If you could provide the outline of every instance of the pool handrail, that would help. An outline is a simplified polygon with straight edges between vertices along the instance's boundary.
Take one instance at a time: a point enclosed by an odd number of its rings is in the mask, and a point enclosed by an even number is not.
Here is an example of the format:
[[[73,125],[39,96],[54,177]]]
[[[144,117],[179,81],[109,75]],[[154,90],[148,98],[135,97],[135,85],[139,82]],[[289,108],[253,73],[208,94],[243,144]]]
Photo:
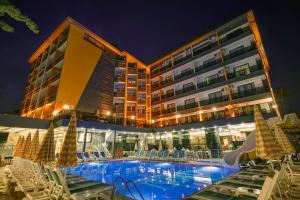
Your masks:
[[[126,181],[122,176],[117,176],[119,177],[116,177],[113,183],[113,186],[111,194],[111,200],[114,200],[114,196],[117,189],[116,185],[119,179],[120,180],[121,180],[124,185],[125,185],[125,189],[127,189],[134,200],[135,198],[135,197],[132,192],[128,186],[127,182]]]

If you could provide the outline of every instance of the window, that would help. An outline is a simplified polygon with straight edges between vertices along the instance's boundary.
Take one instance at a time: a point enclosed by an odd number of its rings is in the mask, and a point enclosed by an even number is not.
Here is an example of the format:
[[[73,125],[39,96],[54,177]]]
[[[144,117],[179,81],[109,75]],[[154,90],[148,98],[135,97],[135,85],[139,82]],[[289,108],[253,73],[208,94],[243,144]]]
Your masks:
[[[153,97],[153,99],[158,99],[159,98],[159,94],[154,94]]]
[[[207,60],[204,61],[203,64],[204,65],[208,64],[213,63],[215,62],[215,58],[214,57]]]
[[[183,89],[188,88],[193,86],[193,82],[191,82],[183,85]]]
[[[191,104],[195,103],[195,98],[193,98],[185,100],[185,105]]]
[[[191,70],[191,68],[188,68],[181,71],[181,73],[183,73],[187,72]]]
[[[159,107],[155,107],[154,109],[153,107],[153,113],[155,113],[159,112]]]
[[[222,91],[218,91],[220,92],[216,92],[208,94],[210,101],[212,99],[221,98],[222,96]]]
[[[234,68],[234,72],[236,75],[237,76],[241,76],[246,75],[250,73],[249,67],[249,63],[245,63],[247,64],[244,64],[240,66]]]

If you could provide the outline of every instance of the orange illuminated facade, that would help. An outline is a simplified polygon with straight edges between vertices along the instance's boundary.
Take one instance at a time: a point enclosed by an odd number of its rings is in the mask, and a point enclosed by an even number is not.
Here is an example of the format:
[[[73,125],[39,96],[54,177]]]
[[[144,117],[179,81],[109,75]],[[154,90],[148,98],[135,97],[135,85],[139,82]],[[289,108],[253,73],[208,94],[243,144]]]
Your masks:
[[[279,115],[278,109],[273,94],[269,74],[269,63],[263,47],[257,25],[252,10],[244,14],[167,54],[148,65],[143,63],[129,53],[116,47],[90,31],[69,17],[61,24],[57,28],[29,59],[31,68],[20,111],[22,116],[48,119],[72,109],[84,114],[96,115],[100,118],[112,117],[115,123],[142,127],[146,124],[155,127],[159,127],[237,117],[251,114],[253,110],[253,105],[259,105],[262,111]]]

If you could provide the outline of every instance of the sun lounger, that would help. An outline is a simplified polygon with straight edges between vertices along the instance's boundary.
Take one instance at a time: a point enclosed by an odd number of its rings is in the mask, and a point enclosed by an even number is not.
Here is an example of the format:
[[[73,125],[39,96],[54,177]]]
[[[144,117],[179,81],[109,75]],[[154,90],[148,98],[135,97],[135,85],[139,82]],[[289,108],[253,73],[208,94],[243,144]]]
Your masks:
[[[91,157],[89,152],[83,152],[83,156],[85,161],[92,161],[93,159]]]
[[[83,153],[81,152],[77,152],[77,156],[78,162],[84,162],[85,160],[83,156]]]
[[[245,197],[233,196],[233,195],[222,193],[208,190],[204,190],[199,192],[198,192],[190,197],[184,198],[184,200],[250,200],[255,199],[257,198]]]

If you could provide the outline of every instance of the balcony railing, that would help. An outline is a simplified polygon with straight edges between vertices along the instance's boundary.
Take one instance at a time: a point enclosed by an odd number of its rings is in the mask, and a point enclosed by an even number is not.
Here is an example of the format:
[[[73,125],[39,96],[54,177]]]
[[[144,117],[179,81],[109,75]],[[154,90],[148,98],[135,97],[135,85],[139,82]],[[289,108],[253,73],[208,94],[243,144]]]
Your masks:
[[[124,111],[124,107],[122,106],[118,107],[115,107],[113,110],[113,112],[118,113],[123,113]]]
[[[243,70],[235,72],[229,73],[227,75],[229,80],[230,79],[237,77],[242,76],[253,73],[254,72],[259,71],[263,69],[263,67],[262,63],[258,63],[257,65],[250,66],[249,68],[249,72],[248,74],[246,70]]]
[[[136,87],[137,85],[137,83],[135,82],[128,82],[127,86],[130,87]]]
[[[159,87],[159,81],[155,82],[153,82],[151,86],[153,90],[154,89]]]
[[[211,85],[216,84],[214,83],[218,83],[224,81],[225,81],[225,76],[220,76],[215,78],[208,80],[210,81],[206,81],[198,83],[197,82],[197,87],[198,89],[201,88]]]
[[[228,95],[224,95],[219,97],[213,98],[212,98],[204,100],[199,101],[200,106],[204,106],[217,103],[224,102],[229,100],[229,96]]]
[[[161,114],[160,112],[152,112],[152,116],[157,116]]]
[[[168,83],[172,83],[174,81],[173,77],[171,78],[169,78],[161,81],[161,84],[162,86],[168,84]]]
[[[175,95],[174,90],[173,92],[169,92],[161,96],[161,99],[164,99],[172,97]]]
[[[216,46],[217,44],[218,43],[214,42],[212,43],[211,43],[208,45],[194,49],[193,51],[193,55],[195,56],[200,54]]]
[[[128,94],[127,99],[129,101],[136,101],[137,98],[136,95]]]
[[[115,81],[120,82],[125,82],[125,75],[118,75],[115,77]]]
[[[151,101],[152,103],[160,101],[160,98],[158,97],[154,97],[156,98],[152,98]]]
[[[178,59],[174,60],[173,61],[173,65],[179,64],[180,63],[192,57],[192,54],[188,54],[190,55],[187,55]]]
[[[221,44],[227,41],[237,37],[245,33],[250,32],[251,32],[251,30],[249,26],[246,27],[237,29],[234,31],[226,35],[224,38],[220,39],[220,42]]]
[[[177,106],[177,111],[180,111],[189,109],[193,108],[198,107],[198,103],[197,102],[193,102],[193,103],[181,105]]]
[[[114,95],[117,97],[124,97],[125,95],[125,90],[117,90],[117,93],[116,91]]]
[[[266,86],[264,87],[259,87],[247,90],[235,92],[236,93],[232,93],[232,97],[233,99],[237,99],[241,98],[255,95],[264,93],[269,92],[269,88]]]
[[[162,113],[165,114],[176,112],[176,108],[174,107],[170,108],[164,109],[163,108]]]
[[[198,72],[208,68],[217,64],[221,63],[221,59],[220,58],[215,60],[214,60],[207,63],[203,64],[199,66],[196,66],[195,68],[195,72]]]
[[[194,71],[195,70],[191,69],[184,72],[181,72],[181,73],[175,76],[174,77],[175,80],[179,80],[194,73]]]
[[[251,42],[251,45],[250,45],[246,47],[244,47],[229,54],[224,56],[224,60],[226,60],[239,56],[251,51],[256,49],[256,45],[255,42]]]
[[[145,79],[146,78],[146,74],[138,74],[138,79]]]
[[[128,69],[128,74],[137,74],[137,69]]]
[[[144,86],[138,86],[138,91],[143,92],[147,91],[146,90],[146,87]]]
[[[195,85],[191,85],[193,86],[186,87],[182,89],[176,90],[175,94],[177,95],[186,93],[187,92],[191,91],[196,90],[196,86]]]

